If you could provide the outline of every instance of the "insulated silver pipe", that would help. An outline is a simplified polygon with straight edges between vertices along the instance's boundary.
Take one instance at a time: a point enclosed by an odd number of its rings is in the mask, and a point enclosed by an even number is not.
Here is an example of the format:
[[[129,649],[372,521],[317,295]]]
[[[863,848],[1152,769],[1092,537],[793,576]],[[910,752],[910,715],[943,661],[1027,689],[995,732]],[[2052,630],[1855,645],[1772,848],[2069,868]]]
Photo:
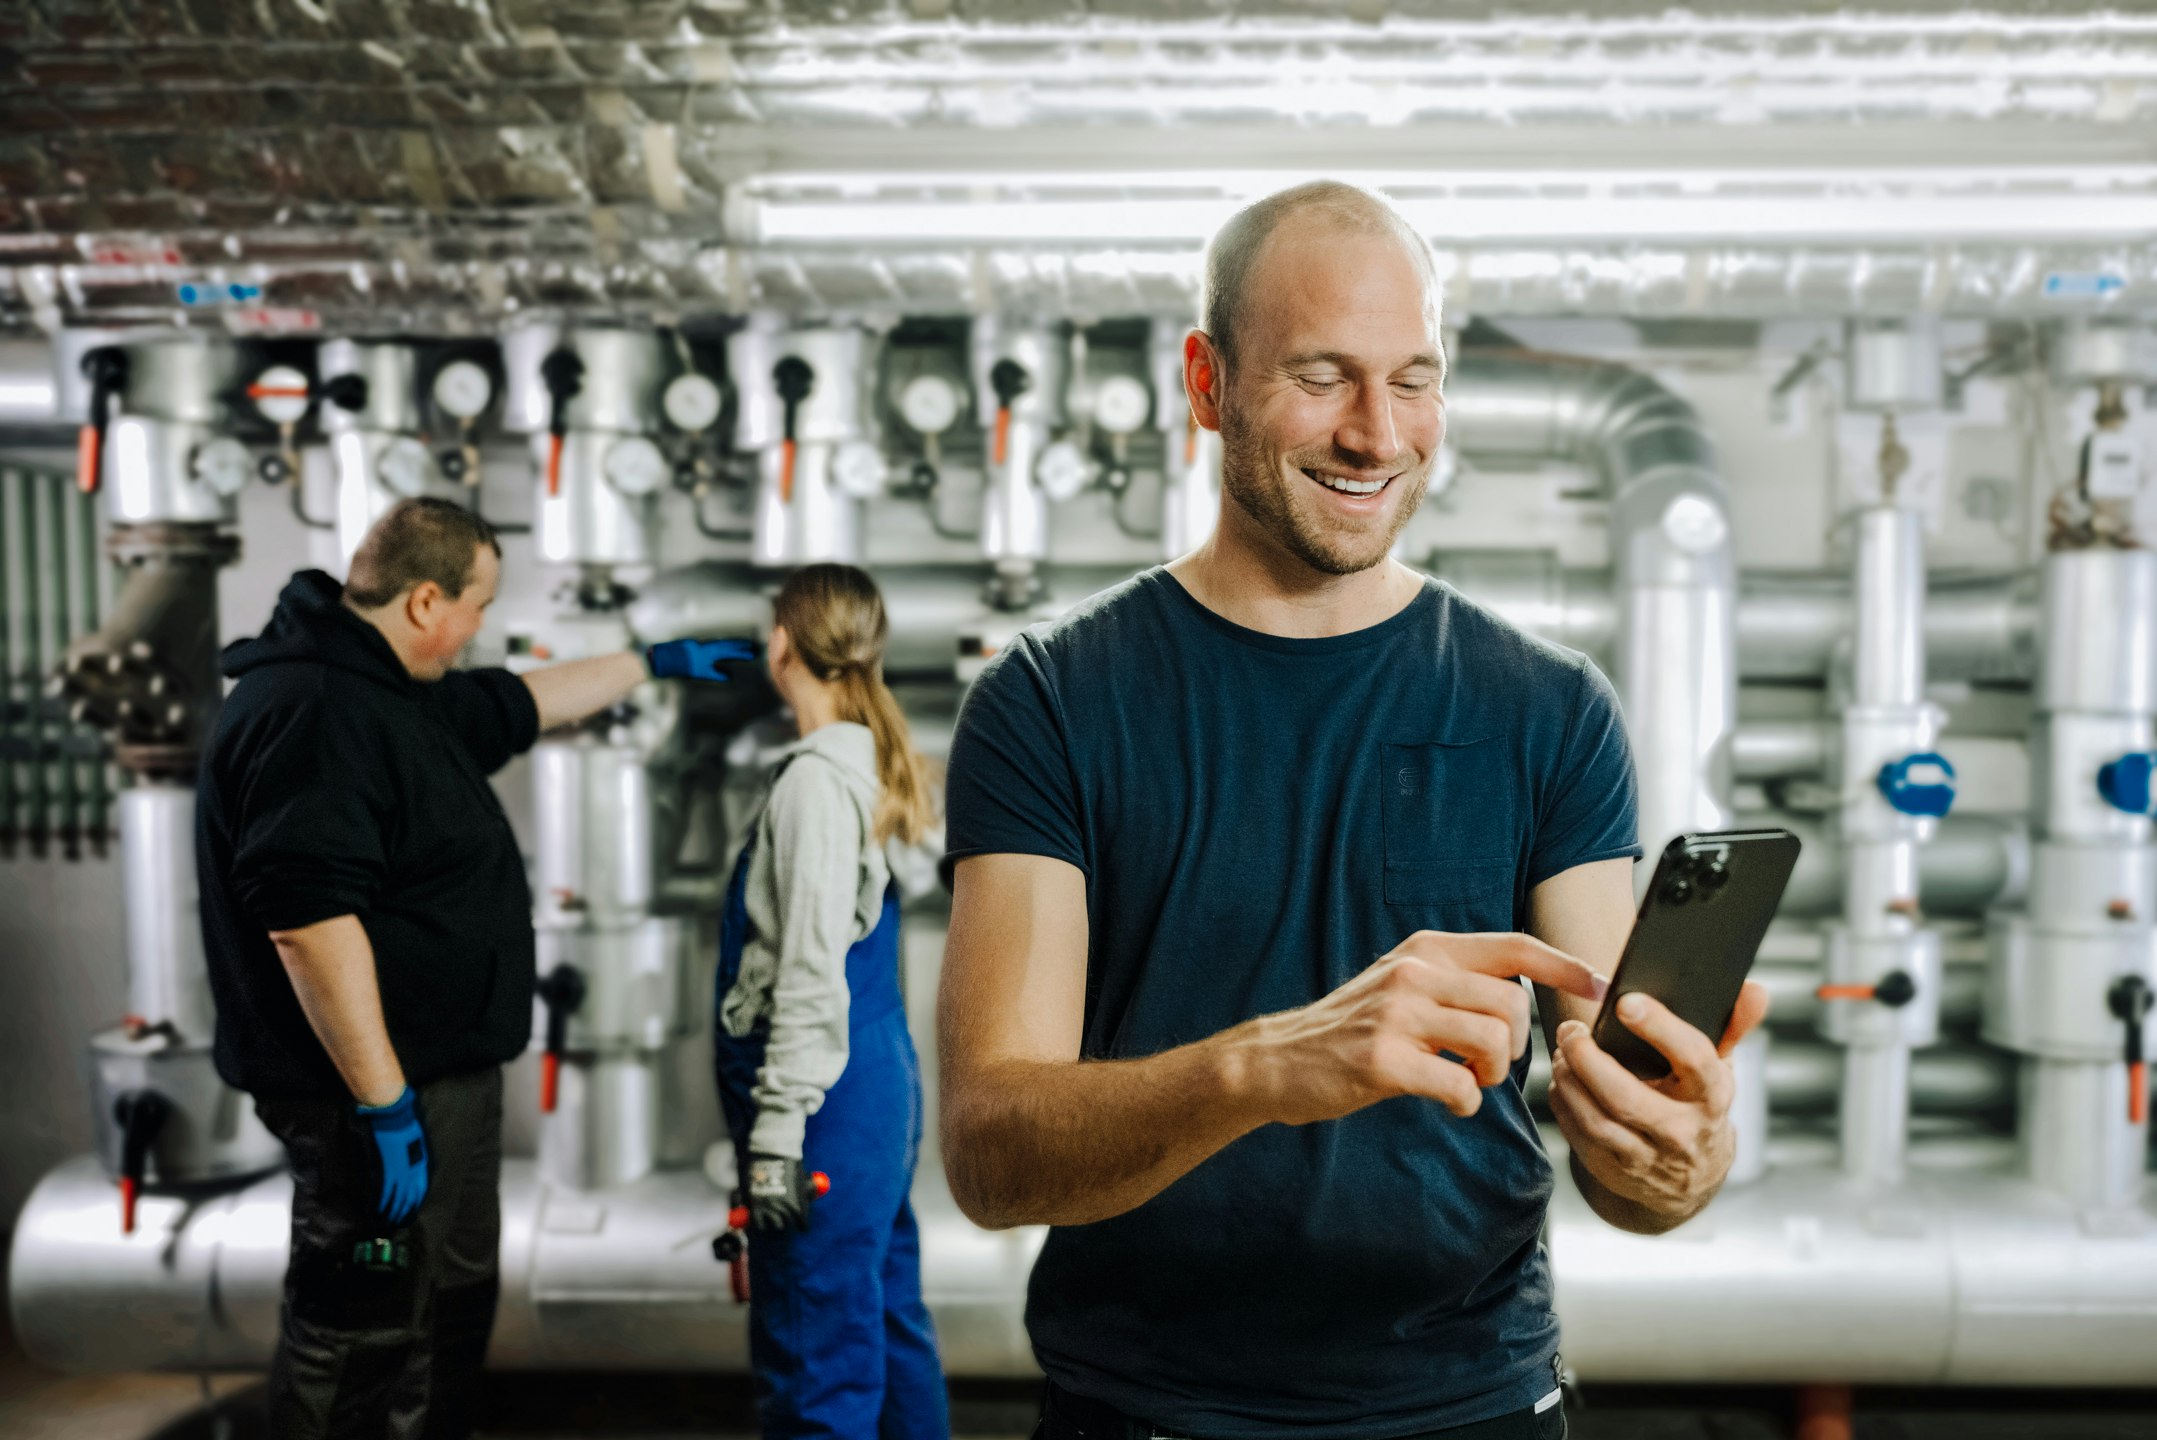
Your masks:
[[[1975,915],[1996,903],[2019,903],[2029,883],[2030,859],[2028,830],[2019,820],[1989,815],[1951,814],[1943,819],[1932,841],[1917,853],[1918,898],[1925,913],[1941,915]],[[1739,818],[1739,824],[1786,827],[1798,835],[1803,847],[1778,914],[1791,918],[1822,917],[1840,911],[1846,849],[1834,826],[1821,817],[1770,810],[1745,812]]]
[[[1610,500],[1619,617],[1612,669],[1635,750],[1642,840],[1650,855],[1681,830],[1720,828],[1728,819],[1728,741],[1736,710],[1736,572],[1722,482],[1712,445],[1691,406],[1650,377],[1625,368],[1548,356],[1499,355],[1464,353],[1448,388],[1452,437],[1465,456],[1569,459],[1596,474]]]

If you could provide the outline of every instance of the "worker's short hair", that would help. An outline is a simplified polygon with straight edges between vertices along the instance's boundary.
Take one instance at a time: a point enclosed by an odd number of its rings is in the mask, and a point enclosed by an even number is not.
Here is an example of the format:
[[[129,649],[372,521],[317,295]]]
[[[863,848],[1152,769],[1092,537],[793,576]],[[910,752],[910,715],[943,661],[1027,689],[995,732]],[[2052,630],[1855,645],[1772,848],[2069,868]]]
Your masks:
[[[1435,331],[1439,320],[1440,288],[1428,242],[1388,199],[1372,191],[1340,181],[1317,180],[1287,188],[1257,200],[1232,215],[1213,236],[1205,252],[1201,325],[1224,361],[1235,360],[1238,327],[1245,313],[1248,281],[1265,244],[1282,222],[1305,211],[1315,212],[1345,231],[1361,234],[1389,232],[1398,237],[1414,257],[1424,277],[1431,324]]]
[[[352,558],[344,588],[346,600],[361,609],[375,609],[388,604],[422,582],[434,581],[451,600],[460,596],[472,578],[480,546],[491,547],[499,559],[502,550],[495,532],[485,519],[449,501],[431,497],[398,500],[370,529]]]

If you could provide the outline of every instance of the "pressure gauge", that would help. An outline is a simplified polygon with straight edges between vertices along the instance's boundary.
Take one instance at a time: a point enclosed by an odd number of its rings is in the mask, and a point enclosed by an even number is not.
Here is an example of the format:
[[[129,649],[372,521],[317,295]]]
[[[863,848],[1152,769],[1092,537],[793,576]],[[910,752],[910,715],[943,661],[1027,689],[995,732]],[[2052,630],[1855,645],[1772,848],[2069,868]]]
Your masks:
[[[1044,449],[1035,465],[1035,478],[1049,499],[1061,502],[1074,498],[1088,483],[1090,467],[1076,444],[1067,440],[1053,442]]]
[[[617,440],[609,447],[604,460],[604,474],[617,490],[629,496],[641,496],[653,493],[663,485],[671,472],[671,465],[656,443],[645,437],[631,436]]]
[[[453,360],[437,371],[432,387],[433,400],[445,414],[457,420],[470,421],[483,414],[492,399],[492,381],[483,367],[471,360]]]
[[[843,443],[836,448],[831,463],[831,472],[838,489],[852,498],[864,500],[875,498],[882,493],[886,480],[886,467],[882,456],[875,445],[857,440]]]
[[[424,444],[411,436],[395,436],[386,443],[377,458],[376,467],[377,477],[386,488],[402,497],[417,498],[424,493],[433,463],[432,457]]]
[[[701,373],[690,372],[678,376],[667,385],[662,395],[662,406],[667,419],[678,430],[691,433],[704,431],[716,422],[722,410],[722,396],[717,384]]]
[[[219,496],[231,498],[242,490],[255,469],[254,457],[243,443],[231,437],[213,437],[197,446],[191,457],[190,470],[194,480]]]
[[[1094,421],[1101,428],[1114,434],[1125,435],[1135,432],[1144,425],[1151,407],[1147,386],[1131,376],[1115,375],[1102,380],[1095,389],[1093,399]]]
[[[305,375],[293,367],[279,365],[263,370],[246,392],[265,419],[280,427],[296,425],[305,415],[310,403],[310,387]]]
[[[939,435],[955,422],[960,412],[961,402],[957,388],[946,378],[936,375],[920,375],[909,381],[901,391],[899,405],[901,416],[912,429],[923,435]]]

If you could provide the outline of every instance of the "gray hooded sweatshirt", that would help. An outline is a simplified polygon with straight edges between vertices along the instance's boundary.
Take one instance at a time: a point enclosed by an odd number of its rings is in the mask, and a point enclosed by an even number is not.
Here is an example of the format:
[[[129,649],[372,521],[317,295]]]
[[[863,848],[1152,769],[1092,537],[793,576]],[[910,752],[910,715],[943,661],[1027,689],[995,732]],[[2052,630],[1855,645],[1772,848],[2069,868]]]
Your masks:
[[[845,970],[846,951],[872,931],[880,918],[890,871],[885,851],[874,837],[873,817],[880,793],[873,733],[858,723],[837,722],[819,728],[784,751],[784,766],[752,828],[755,844],[745,884],[745,905],[754,935],[746,944],[738,977],[721,1004],[721,1022],[729,1035],[745,1036],[767,1015],[771,1022],[764,1063],[753,1091],[758,1113],[749,1138],[752,1152],[801,1159],[806,1121],[844,1070],[849,1051],[849,992]]]

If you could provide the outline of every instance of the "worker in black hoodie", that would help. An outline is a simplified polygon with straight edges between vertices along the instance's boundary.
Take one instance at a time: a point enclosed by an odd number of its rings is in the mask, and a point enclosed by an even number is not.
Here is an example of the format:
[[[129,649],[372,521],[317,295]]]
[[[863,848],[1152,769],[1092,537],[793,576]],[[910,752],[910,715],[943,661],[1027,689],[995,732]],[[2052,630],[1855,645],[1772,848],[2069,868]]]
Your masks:
[[[531,671],[450,670],[497,591],[501,550],[485,521],[445,501],[401,501],[364,538],[343,586],[319,570],[294,575],[264,633],[226,649],[223,670],[236,679],[200,771],[197,846],[203,924],[217,1013],[216,1063],[286,1145],[295,1186],[284,1312],[269,1384],[272,1432],[280,1437],[465,1436],[498,1295],[501,1065],[523,1051],[530,1031],[535,973],[531,905],[520,849],[487,777],[547,730],[601,711],[652,675],[724,680],[722,665],[749,657],[739,643],[685,641]]]

